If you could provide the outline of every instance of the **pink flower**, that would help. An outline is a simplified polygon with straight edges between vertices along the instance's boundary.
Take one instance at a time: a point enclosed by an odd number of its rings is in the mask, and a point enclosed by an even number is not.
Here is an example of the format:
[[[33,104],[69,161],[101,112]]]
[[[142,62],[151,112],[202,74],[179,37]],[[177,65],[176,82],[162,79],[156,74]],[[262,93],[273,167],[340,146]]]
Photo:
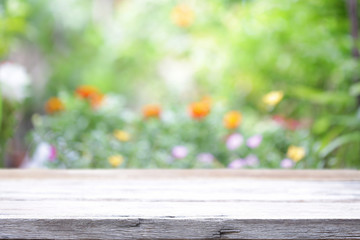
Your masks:
[[[185,158],[188,154],[188,149],[184,146],[175,146],[172,150],[172,156],[177,159],[180,159]]]
[[[294,161],[293,161],[290,159],[286,158],[282,160],[280,164],[281,167],[284,168],[291,168],[295,165]]]
[[[247,165],[247,163],[245,159],[235,159],[235,160],[231,162],[228,166],[228,168],[236,169],[241,168]]]
[[[293,131],[301,127],[301,122],[295,119],[290,118],[286,118],[280,115],[274,115],[272,118],[273,120],[281,126],[286,129],[293,130]]]
[[[215,159],[214,156],[210,153],[202,153],[198,155],[197,158],[199,162],[210,164],[213,163],[214,159]]]
[[[247,167],[248,166],[257,166],[259,164],[259,160],[257,156],[253,154],[248,155],[245,159]]]
[[[278,124],[282,126],[284,126],[286,123],[286,118],[280,115],[275,115],[271,117],[273,118],[272,119]]]
[[[55,147],[56,146],[51,145],[49,149],[49,160],[52,162],[56,160],[57,155],[57,151]]]
[[[238,133],[234,133],[227,137],[226,141],[226,145],[229,150],[234,150],[241,146],[244,140],[243,136],[242,135]]]
[[[255,135],[251,137],[247,140],[247,143],[246,143],[249,148],[255,148],[259,146],[261,144],[262,140],[262,136],[258,134],[259,135]]]

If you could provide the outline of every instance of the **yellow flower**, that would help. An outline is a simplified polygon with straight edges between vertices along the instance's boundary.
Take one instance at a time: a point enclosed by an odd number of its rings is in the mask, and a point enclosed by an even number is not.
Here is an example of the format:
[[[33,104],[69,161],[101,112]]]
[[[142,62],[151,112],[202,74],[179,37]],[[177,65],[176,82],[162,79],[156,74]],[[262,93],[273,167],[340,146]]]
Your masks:
[[[120,130],[116,130],[114,133],[115,138],[120,141],[125,142],[129,141],[131,137],[129,133],[125,131]]]
[[[306,153],[305,154],[305,149],[302,147],[295,146],[291,145],[288,149],[287,154],[288,157],[294,161],[297,162],[304,158]]]
[[[124,159],[122,155],[112,155],[114,156],[110,156],[108,159],[108,161],[112,167],[117,167],[121,165],[124,161]]]
[[[264,103],[270,106],[274,106],[278,104],[282,99],[284,95],[282,91],[273,91],[271,92],[270,92],[263,97],[262,100]]]
[[[184,4],[179,4],[172,10],[171,17],[173,23],[181,27],[188,27],[193,23],[195,16],[195,14],[193,10],[188,5]]]

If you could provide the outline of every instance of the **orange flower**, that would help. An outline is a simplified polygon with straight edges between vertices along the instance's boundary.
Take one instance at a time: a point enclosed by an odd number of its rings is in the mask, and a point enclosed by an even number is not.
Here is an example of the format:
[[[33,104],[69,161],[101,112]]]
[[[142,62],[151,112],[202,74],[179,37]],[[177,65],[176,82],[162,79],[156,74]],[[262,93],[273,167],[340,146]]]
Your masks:
[[[206,98],[201,101],[190,104],[189,109],[191,117],[192,117],[195,119],[201,119],[207,116],[210,112],[211,108],[211,104],[209,98]]]
[[[234,129],[238,127],[241,123],[242,119],[242,114],[240,112],[236,111],[231,111],[227,113],[226,113],[223,119],[224,126],[229,129]]]
[[[147,104],[149,105],[145,105],[142,110],[143,114],[144,117],[147,118],[151,118],[151,117],[155,118],[159,118],[159,117],[161,113],[161,109],[160,105],[154,104]]]
[[[172,10],[171,17],[173,23],[181,27],[186,27],[190,26],[193,22],[195,17],[194,11],[187,5],[183,4],[179,4]]]
[[[78,87],[76,90],[77,95],[81,97],[81,98],[88,99],[92,97],[94,95],[99,94],[99,93],[98,89],[92,86],[86,85],[85,85]]]
[[[98,89],[92,86],[84,85],[76,89],[76,94],[80,97],[89,101],[92,107],[95,108],[101,105],[102,101],[103,103],[104,95],[101,93],[100,93]]]
[[[56,97],[52,97],[47,101],[45,105],[45,109],[47,113],[51,114],[62,111],[65,109],[64,105],[60,99]]]

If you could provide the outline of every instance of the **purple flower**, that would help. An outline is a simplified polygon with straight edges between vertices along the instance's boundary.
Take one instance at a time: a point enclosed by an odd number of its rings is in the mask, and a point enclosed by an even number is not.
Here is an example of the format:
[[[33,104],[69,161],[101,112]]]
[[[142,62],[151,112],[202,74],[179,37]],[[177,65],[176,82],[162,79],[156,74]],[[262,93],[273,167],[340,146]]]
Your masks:
[[[172,156],[177,159],[181,159],[186,157],[188,154],[188,149],[184,146],[175,146],[174,148],[173,146],[172,152]]]
[[[226,145],[229,150],[234,150],[241,146],[244,140],[242,135],[238,133],[234,133],[229,136],[228,137],[226,140]]]
[[[248,155],[245,159],[247,165],[250,166],[257,166],[259,164],[259,160],[257,156],[253,154],[249,154],[251,155]]]
[[[281,167],[284,168],[291,168],[295,165],[294,161],[293,161],[290,159],[286,158],[282,160],[280,164]]]
[[[211,153],[200,153],[197,157],[198,161],[204,163],[209,164],[213,163],[213,162],[215,158]]]
[[[231,162],[228,166],[228,168],[236,169],[241,168],[247,165],[247,163],[245,159],[235,159],[235,160]]]
[[[250,148],[255,148],[259,146],[261,144],[262,140],[262,136],[258,134],[259,135],[255,135],[251,137],[247,140],[247,146]]]
[[[51,145],[49,148],[49,160],[52,162],[56,160],[57,155],[57,151],[55,147],[56,146]]]

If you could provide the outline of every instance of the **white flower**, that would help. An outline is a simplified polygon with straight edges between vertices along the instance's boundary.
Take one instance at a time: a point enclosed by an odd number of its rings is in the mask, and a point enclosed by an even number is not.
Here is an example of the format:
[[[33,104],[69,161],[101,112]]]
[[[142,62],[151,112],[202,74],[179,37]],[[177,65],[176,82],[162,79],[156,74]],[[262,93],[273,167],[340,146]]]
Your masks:
[[[31,160],[23,165],[24,168],[45,168],[45,165],[48,160],[49,160],[49,156],[51,155],[51,146],[50,144],[45,142],[40,142],[42,143],[39,143],[35,150],[34,154]]]
[[[16,101],[20,102],[25,98],[27,94],[26,89],[29,84],[30,84],[30,80],[28,75],[24,67],[14,63],[7,62],[0,64],[0,86],[2,93],[2,97],[7,99],[11,101]]]

